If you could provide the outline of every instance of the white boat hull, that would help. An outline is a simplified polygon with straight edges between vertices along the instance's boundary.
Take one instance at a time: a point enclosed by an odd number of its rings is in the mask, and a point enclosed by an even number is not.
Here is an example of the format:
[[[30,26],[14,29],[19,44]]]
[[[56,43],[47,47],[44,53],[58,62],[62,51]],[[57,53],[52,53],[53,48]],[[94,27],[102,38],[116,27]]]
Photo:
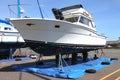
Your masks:
[[[68,44],[83,46],[102,46],[106,45],[106,38],[97,34],[96,33],[95,31],[89,28],[74,24],[69,22],[58,20],[41,19],[28,18],[16,19],[18,18],[14,19],[11,18],[10,20],[13,24],[18,30],[21,34],[25,40],[38,41],[48,43],[63,44],[70,45]]]
[[[9,24],[11,23],[6,20],[1,20],[0,18],[0,49],[4,48],[2,49],[8,48],[6,49],[13,48],[19,48],[23,46],[25,42],[21,35],[20,34],[11,24]]]
[[[23,38],[22,37],[21,35],[20,37],[20,33],[16,32],[0,32],[0,48],[17,48],[23,46],[25,42]]]

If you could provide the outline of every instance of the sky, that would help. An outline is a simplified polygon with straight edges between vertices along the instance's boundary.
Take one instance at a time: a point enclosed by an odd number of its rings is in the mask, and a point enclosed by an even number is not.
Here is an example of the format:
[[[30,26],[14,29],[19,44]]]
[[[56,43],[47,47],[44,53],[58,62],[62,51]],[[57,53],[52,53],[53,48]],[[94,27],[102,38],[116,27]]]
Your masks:
[[[96,23],[96,29],[98,33],[103,35],[107,37],[107,40],[118,40],[118,39],[120,36],[120,0],[39,0],[40,5],[45,18],[54,18],[54,17],[51,10],[53,8],[59,8],[57,9],[72,5],[80,4],[84,5],[82,6],[93,15],[95,23]],[[17,7],[13,5],[17,4],[17,0],[0,0],[0,19],[10,18],[13,17],[17,17]],[[24,16],[28,16],[37,18],[41,18],[41,17],[37,3],[37,0],[21,0],[21,4],[25,4],[26,5],[22,5],[21,8],[22,9],[24,10],[25,15],[21,15]]]

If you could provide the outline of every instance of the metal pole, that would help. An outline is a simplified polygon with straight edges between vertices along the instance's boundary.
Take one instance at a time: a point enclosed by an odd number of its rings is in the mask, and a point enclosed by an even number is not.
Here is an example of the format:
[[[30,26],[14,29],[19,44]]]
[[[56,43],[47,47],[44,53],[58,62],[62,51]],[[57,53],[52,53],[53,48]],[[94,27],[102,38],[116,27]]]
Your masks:
[[[18,6],[17,4],[18,14],[18,18],[22,17],[21,16],[20,9],[20,0],[18,0],[17,2]]]
[[[42,18],[44,18],[41,8],[39,2],[39,0],[37,0],[38,5],[40,13]]]
[[[58,56],[59,54],[59,60],[58,64],[59,72],[64,72],[62,60],[62,56],[60,52],[59,52]]]
[[[13,59],[12,54],[13,51],[12,48],[10,48],[10,52],[9,59]]]

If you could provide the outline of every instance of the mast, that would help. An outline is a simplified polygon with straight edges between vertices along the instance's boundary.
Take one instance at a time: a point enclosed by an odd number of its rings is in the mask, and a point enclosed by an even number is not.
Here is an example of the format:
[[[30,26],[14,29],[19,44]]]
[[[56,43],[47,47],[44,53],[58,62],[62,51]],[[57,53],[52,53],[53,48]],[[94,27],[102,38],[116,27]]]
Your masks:
[[[44,18],[41,8],[39,2],[39,0],[37,0],[38,5],[40,13],[42,18]]]
[[[17,0],[17,4],[18,14],[18,18],[22,17],[21,16],[20,9],[20,0]]]

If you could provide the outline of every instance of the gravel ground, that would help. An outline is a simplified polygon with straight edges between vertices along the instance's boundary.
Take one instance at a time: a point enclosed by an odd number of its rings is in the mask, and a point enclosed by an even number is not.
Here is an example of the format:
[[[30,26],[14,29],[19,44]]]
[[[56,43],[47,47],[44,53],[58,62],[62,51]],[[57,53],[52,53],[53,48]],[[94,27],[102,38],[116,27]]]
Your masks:
[[[0,80],[66,80],[68,79],[63,79],[50,77],[41,75],[40,74],[30,73],[23,72],[11,70],[11,67],[14,65],[22,65],[27,66],[31,64],[34,64],[35,60],[36,59],[31,59],[33,60],[26,61],[22,62],[24,61],[11,62],[7,63],[0,63]],[[116,62],[101,70],[93,74],[87,74],[83,77],[77,80],[98,80],[107,74],[112,72],[115,71],[115,70],[120,68],[120,64],[119,63],[120,61],[119,60],[117,61]],[[116,58],[120,59],[120,49],[104,49],[103,52],[104,50],[104,54],[98,54],[100,58],[100,56],[104,56],[102,57],[106,56],[112,58]],[[96,53],[92,51],[93,52],[88,52],[90,53],[89,56],[92,57],[93,57],[93,53]],[[44,57],[44,59],[48,59],[50,57]],[[115,80],[111,78],[112,79],[107,79],[110,80]],[[98,52],[101,53],[101,51]]]

